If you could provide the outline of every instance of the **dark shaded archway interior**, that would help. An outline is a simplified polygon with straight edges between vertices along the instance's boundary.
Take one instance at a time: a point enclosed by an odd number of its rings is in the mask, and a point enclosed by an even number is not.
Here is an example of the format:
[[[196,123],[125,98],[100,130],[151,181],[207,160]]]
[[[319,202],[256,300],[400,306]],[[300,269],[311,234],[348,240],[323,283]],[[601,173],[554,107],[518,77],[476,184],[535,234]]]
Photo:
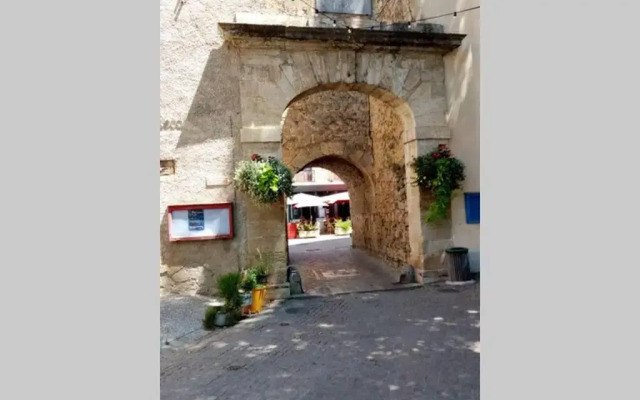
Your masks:
[[[351,202],[351,216],[353,228],[353,246],[385,259],[397,265],[407,262],[409,253],[403,141],[403,126],[394,109],[382,101],[365,93],[354,91],[333,91],[329,90],[311,94],[291,103],[285,114],[282,135],[282,160],[295,173],[307,167],[319,167],[332,171],[347,184]]]

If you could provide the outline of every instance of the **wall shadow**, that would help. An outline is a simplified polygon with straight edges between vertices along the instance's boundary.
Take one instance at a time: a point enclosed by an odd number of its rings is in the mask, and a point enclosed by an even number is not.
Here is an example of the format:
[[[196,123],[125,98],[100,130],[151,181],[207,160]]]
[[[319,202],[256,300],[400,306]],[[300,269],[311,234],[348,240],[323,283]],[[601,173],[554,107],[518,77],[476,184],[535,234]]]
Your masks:
[[[221,48],[213,49],[210,53],[186,118],[180,130],[180,136],[177,144],[177,148],[196,145],[212,140],[233,137],[240,124],[240,94],[238,82],[239,74],[237,56],[234,52],[230,50],[228,45],[224,44]]]

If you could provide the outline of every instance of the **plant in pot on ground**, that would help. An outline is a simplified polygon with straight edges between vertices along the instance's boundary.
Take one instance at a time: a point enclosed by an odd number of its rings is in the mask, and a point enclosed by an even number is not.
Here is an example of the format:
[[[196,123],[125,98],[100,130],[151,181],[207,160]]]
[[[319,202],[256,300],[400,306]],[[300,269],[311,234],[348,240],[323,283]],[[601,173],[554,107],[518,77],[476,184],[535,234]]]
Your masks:
[[[248,268],[245,272],[243,280],[241,284],[241,289],[245,292],[251,292],[257,285],[257,270],[253,268]]]
[[[350,219],[344,220],[344,221],[340,219],[336,219],[335,222],[335,234],[338,235],[347,235],[351,233],[352,227],[352,223]]]
[[[242,291],[241,295],[242,297],[242,301],[243,313],[247,313],[252,303],[252,291],[256,288],[257,284],[257,272],[254,268],[250,268],[244,271],[244,275],[243,280],[240,286]]]
[[[413,161],[412,166],[417,177],[413,182],[422,188],[427,189],[433,198],[433,200],[429,206],[425,220],[428,223],[436,223],[446,218],[448,209],[452,198],[456,190],[461,188],[461,182],[465,180],[464,164],[459,160],[451,156],[450,150],[444,145],[439,145],[439,147],[427,154],[420,156]]]
[[[228,273],[218,277],[218,287],[219,293],[224,299],[225,303],[222,309],[216,315],[215,321],[217,326],[224,326],[233,324],[239,315],[242,304],[242,297],[239,289],[242,282],[242,275],[239,273]]]
[[[241,286],[243,293],[244,301],[242,305],[244,314],[254,313],[258,313],[262,310],[265,294],[266,286],[257,282],[258,269],[254,268],[250,268],[244,272],[244,278],[241,284]]]
[[[293,195],[293,175],[283,163],[273,157],[268,157],[267,161],[257,154],[253,154],[250,161],[241,161],[237,163],[234,175],[234,184],[235,188],[245,193],[258,205],[265,205],[277,203],[283,196],[290,197]]]
[[[300,238],[316,237],[319,232],[319,224],[301,220],[297,226],[298,233]]]
[[[273,253],[262,253],[258,248],[258,258],[254,266],[256,274],[257,283],[262,285],[267,284],[268,278],[272,271],[273,267]]]
[[[213,330],[215,326],[215,320],[216,316],[219,311],[219,307],[207,307],[202,323],[203,323],[203,328],[206,330]]]

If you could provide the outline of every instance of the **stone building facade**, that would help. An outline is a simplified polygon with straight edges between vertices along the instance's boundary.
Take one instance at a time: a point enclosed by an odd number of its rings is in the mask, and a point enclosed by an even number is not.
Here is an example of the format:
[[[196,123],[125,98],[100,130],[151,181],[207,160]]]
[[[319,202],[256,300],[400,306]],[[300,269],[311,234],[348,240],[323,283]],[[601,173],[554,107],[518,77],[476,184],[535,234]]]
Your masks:
[[[468,99],[460,97],[461,85],[471,85],[459,67],[460,48],[466,49],[468,38],[448,29],[448,24],[418,26],[424,32],[407,32],[399,26],[372,30],[366,28],[382,21],[405,21],[406,14],[429,13],[415,1],[391,1],[376,19],[363,16],[335,15],[340,24],[334,28],[331,19],[313,11],[313,1],[237,0],[232,1],[190,0],[176,3],[161,0],[161,93],[160,150],[161,164],[174,166],[161,174],[160,217],[161,260],[160,279],[161,289],[188,293],[213,294],[217,275],[246,266],[259,251],[274,253],[277,263],[275,281],[283,281],[287,260],[284,202],[265,210],[250,203],[230,185],[235,163],[257,153],[280,158],[295,173],[307,167],[321,167],[336,173],[349,187],[356,245],[397,264],[410,263],[419,271],[438,268],[441,251],[452,244],[479,247],[478,231],[464,223],[464,204],[454,200],[451,219],[435,228],[422,223],[426,197],[411,183],[411,159],[442,143],[449,144],[467,165],[469,178],[465,190],[479,190],[477,128],[460,123],[463,107],[473,108]],[[233,202],[234,239],[184,242],[169,242],[167,206],[178,204]],[[371,4],[376,16],[383,1]],[[461,130],[458,146],[455,137],[456,129]],[[350,32],[341,25],[345,24],[355,28]],[[450,68],[454,73],[444,77]]]

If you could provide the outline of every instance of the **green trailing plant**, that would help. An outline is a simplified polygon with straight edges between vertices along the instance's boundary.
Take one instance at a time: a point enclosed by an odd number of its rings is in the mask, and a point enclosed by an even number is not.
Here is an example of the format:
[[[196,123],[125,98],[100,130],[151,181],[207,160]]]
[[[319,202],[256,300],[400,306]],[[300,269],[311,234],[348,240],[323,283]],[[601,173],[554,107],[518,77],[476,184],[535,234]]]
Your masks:
[[[240,161],[236,166],[234,177],[234,186],[239,190],[245,193],[257,204],[272,204],[277,202],[284,196],[289,197],[293,196],[293,175],[283,163],[271,156],[266,160],[257,154],[253,154],[250,161]]]
[[[241,308],[242,302],[242,298],[239,291],[242,280],[242,275],[239,273],[228,273],[220,276],[218,279],[218,287],[220,295],[224,298],[225,302],[224,309],[229,314],[234,314]]]
[[[215,321],[216,314],[218,313],[219,309],[220,308],[214,307],[208,307],[205,311],[205,313],[204,318],[202,322],[203,324],[203,328],[206,330],[213,330],[215,327],[214,321]]]
[[[440,145],[438,148],[431,152],[414,159],[412,166],[416,174],[415,184],[430,191],[434,199],[429,206],[425,220],[428,223],[435,223],[447,217],[447,211],[455,191],[461,187],[461,183],[465,178],[465,166],[461,161],[451,156],[450,150],[444,145]]]

